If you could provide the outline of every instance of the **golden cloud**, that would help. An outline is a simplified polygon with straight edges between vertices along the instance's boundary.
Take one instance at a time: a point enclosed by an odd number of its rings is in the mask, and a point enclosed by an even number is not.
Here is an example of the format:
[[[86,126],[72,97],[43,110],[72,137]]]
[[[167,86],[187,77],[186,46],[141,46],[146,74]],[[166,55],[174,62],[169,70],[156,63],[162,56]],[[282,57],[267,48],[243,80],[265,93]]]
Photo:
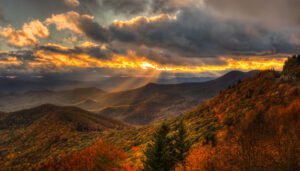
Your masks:
[[[23,62],[21,60],[14,56],[7,56],[9,57],[5,57],[5,58],[0,60],[0,68],[5,68],[11,66],[17,66],[22,64]]]
[[[11,26],[5,27],[0,27],[0,37],[4,38],[9,44],[16,47],[20,47],[33,46],[37,44],[39,40],[39,38],[45,38],[49,36],[49,32],[47,28],[48,27],[45,27],[43,23],[38,20],[35,20],[24,24],[21,29],[17,30]]]
[[[145,70],[161,72],[186,73],[220,72],[227,70],[261,70],[272,69],[281,70],[283,66],[284,62],[286,58],[279,58],[263,57],[265,58],[257,57],[250,57],[238,59],[227,57],[221,57],[220,60],[222,60],[224,64],[220,65],[211,65],[189,66],[185,66],[166,64],[161,64],[143,57],[137,56],[134,51],[129,51],[127,55],[120,55],[116,54],[112,55],[110,59],[101,59],[90,56],[86,54],[70,54],[60,53],[44,50],[37,50],[34,56],[36,56],[36,60],[30,62],[29,65],[31,69],[38,68],[54,68],[57,70],[67,70],[77,68],[100,68],[123,69],[132,69],[140,71],[145,71]]]
[[[175,20],[177,19],[176,15],[174,16],[167,14],[158,14],[160,15],[150,17],[142,16],[138,16],[126,21],[116,20],[113,23],[114,26],[119,27],[133,26],[138,25],[145,23],[159,22],[162,21],[170,21]]]
[[[47,25],[49,25],[53,24],[56,26],[57,30],[64,30],[66,29],[74,32],[79,34],[83,34],[82,29],[79,27],[80,23],[79,25],[80,20],[93,20],[94,18],[93,16],[87,15],[81,15],[78,13],[74,11],[72,11],[65,13],[61,14],[53,15],[45,21]]]
[[[85,47],[83,48],[90,47],[97,47],[98,45],[98,44],[88,41],[86,41],[82,43],[81,42],[80,47]]]
[[[80,2],[77,0],[63,0],[63,1],[67,6],[75,8],[76,7],[80,5]]]

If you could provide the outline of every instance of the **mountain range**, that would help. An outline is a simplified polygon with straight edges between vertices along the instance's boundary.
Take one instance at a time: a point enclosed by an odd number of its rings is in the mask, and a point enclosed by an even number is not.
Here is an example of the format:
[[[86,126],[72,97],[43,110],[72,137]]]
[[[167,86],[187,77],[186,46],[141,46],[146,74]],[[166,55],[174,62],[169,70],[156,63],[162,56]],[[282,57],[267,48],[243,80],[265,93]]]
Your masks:
[[[232,72],[216,80],[204,83],[171,85],[148,84],[147,86],[128,91],[116,93],[107,93],[97,89],[93,89],[92,93],[88,94],[89,89],[80,89],[64,92],[73,98],[64,98],[70,100],[94,96],[94,100],[86,103],[105,103],[97,98],[107,97],[107,102],[116,105],[121,104],[127,101],[136,102],[140,100],[149,100],[142,103],[130,103],[126,107],[136,110],[134,106],[150,110],[160,103],[166,106],[175,107],[184,101],[175,103],[178,99],[197,96],[194,94],[208,93],[207,97],[215,93],[215,96],[190,107],[179,116],[175,116],[163,121],[173,127],[182,121],[185,125],[187,137],[192,147],[185,160],[186,168],[192,170],[206,170],[211,167],[221,170],[225,168],[229,170],[248,168],[254,169],[259,168],[263,170],[298,170],[299,164],[300,114],[299,63],[296,67],[292,65],[292,69],[287,68],[281,73],[271,70],[267,71],[246,73]],[[66,168],[78,167],[71,161],[87,160],[81,156],[89,156],[96,148],[105,149],[101,143],[102,147],[92,146],[100,140],[124,150],[127,154],[126,160],[122,161],[132,170],[141,170],[143,157],[142,153],[150,142],[155,131],[160,126],[161,120],[149,124],[145,126],[137,126],[129,125],[107,117],[113,114],[117,118],[128,113],[116,114],[108,112],[96,114],[76,107],[64,107],[46,104],[33,108],[14,112],[0,113],[0,164],[5,168],[13,170],[40,170],[36,168],[49,168],[59,163]],[[207,92],[216,87],[224,88],[218,92]],[[62,156],[73,156],[70,161]],[[134,115],[141,118],[145,115]],[[143,104],[147,104],[150,106],[138,106]],[[93,147],[91,152],[89,147]],[[88,157],[88,162],[92,162]],[[42,92],[33,92],[38,94]]]
[[[130,90],[118,92],[106,92],[97,88],[81,88],[70,90],[58,91],[44,90],[2,95],[0,98],[0,111],[9,112],[38,106],[44,104],[51,104],[63,106],[76,106],[103,116],[113,118],[132,124],[147,124],[153,121],[177,116],[182,112],[193,106],[202,102],[212,97],[228,87],[245,78],[253,76],[258,71],[253,71],[245,73],[238,71],[232,71],[217,79],[205,82],[197,83],[167,84],[150,83],[142,87]]]
[[[58,91],[74,89],[85,87],[96,87],[103,90],[111,92],[112,91],[123,91],[140,87],[145,86],[148,82],[152,82],[162,84],[175,84],[191,82],[203,82],[215,79],[215,77],[168,77],[164,78],[132,77],[117,76],[111,77],[101,77],[95,78],[91,80],[79,80],[78,78],[74,78],[70,76],[54,76],[50,75],[40,76],[34,76],[18,75],[16,76],[0,76],[0,92],[7,94],[8,93],[22,93],[30,91],[40,91],[47,90]]]

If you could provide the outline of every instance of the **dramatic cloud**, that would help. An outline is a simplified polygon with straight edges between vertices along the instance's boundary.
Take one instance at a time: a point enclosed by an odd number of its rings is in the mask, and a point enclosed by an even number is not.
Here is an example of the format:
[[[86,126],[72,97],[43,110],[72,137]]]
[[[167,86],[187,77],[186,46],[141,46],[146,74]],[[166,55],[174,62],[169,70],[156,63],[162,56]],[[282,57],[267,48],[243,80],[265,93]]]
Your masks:
[[[37,44],[39,40],[39,38],[45,38],[49,36],[49,32],[47,28],[48,27],[45,27],[43,23],[42,24],[39,20],[35,20],[24,24],[21,29],[17,30],[11,26],[5,27],[0,27],[0,37],[2,38],[12,46],[19,47],[33,46]]]
[[[285,56],[294,53],[300,53],[300,13],[298,9],[300,2],[296,0],[268,0],[262,1],[254,0],[124,0],[5,0],[0,2],[3,11],[2,16],[0,11],[0,20],[4,19],[9,22],[0,22],[0,37],[4,40],[2,44],[3,50],[13,50],[5,53],[0,52],[0,65],[13,71],[32,72],[65,72],[84,69],[89,71],[94,69],[127,70],[194,73],[213,72],[220,72],[225,70],[240,69],[244,70],[257,69],[281,68]],[[26,51],[13,51],[20,48],[26,47]]]
[[[99,6],[100,8],[109,9],[113,11],[116,13],[126,15],[143,14],[147,13],[149,14],[166,13],[170,13],[175,12],[180,9],[192,6],[195,7],[199,7],[203,5],[203,0],[99,0]]]
[[[148,0],[102,0],[102,1],[101,5],[107,8],[109,8],[113,9],[116,13],[131,14],[136,14],[144,12],[147,10],[147,6]]]
[[[220,61],[218,64],[209,62],[203,59],[201,64],[187,65],[163,64],[149,59],[143,56],[138,56],[136,52],[132,51],[129,51],[123,54],[114,51],[104,45],[98,45],[88,42],[86,42],[80,46],[72,48],[68,48],[60,45],[50,44],[44,46],[38,47],[33,51],[14,52],[0,53],[0,68],[3,68],[11,70],[15,70],[23,73],[56,72],[75,72],[84,70],[101,69],[106,69],[120,71],[130,71],[129,75],[134,76],[140,72],[143,73],[146,71],[153,73],[159,73],[163,72],[170,73],[205,73],[209,71],[212,72],[223,72],[227,70],[234,70],[239,69],[243,70],[266,69],[274,68],[277,69],[281,69],[285,59],[284,57],[277,58],[265,57],[247,57],[243,58],[221,57],[216,59]]]
[[[111,27],[112,36],[117,40],[127,43],[131,43],[139,45],[143,44],[147,46],[164,48],[170,51],[175,51],[182,56],[204,57],[224,55],[243,55],[247,54],[251,55],[255,55],[259,53],[280,53],[299,52],[300,38],[300,32],[296,30],[292,32],[277,32],[264,27],[254,22],[249,23],[230,19],[221,19],[211,11],[203,9],[194,8],[190,8],[181,11],[177,16],[172,17],[168,17],[168,15],[160,15],[156,17],[149,18],[145,17],[138,17],[134,19],[126,21],[116,21]]]
[[[3,69],[10,68],[8,67],[18,66],[22,64],[22,61],[16,57],[14,56],[7,56],[3,58],[0,58],[0,68]]]
[[[0,22],[6,22],[7,20],[6,19],[2,8],[0,8]]]
[[[150,0],[151,7],[150,5],[150,7],[152,12],[157,13],[175,12],[175,11],[186,8],[191,7],[197,7],[201,8],[204,4],[203,0]]]
[[[66,29],[74,32],[80,34],[84,34],[84,35],[97,41],[107,41],[108,39],[106,31],[103,27],[94,21],[94,17],[89,15],[81,15],[76,12],[72,11],[67,13],[54,15],[53,14],[51,18],[46,19],[46,22],[48,25],[53,24],[56,26],[57,30],[64,30]]]
[[[63,0],[66,5],[74,8],[75,7],[79,6],[80,4],[79,0]]]
[[[223,15],[227,15],[235,18],[239,18],[245,20],[258,20],[262,22],[262,24],[270,24],[275,27],[285,27],[283,26],[289,27],[292,25],[298,25],[299,27],[300,21],[300,10],[299,12],[300,0],[263,0],[265,1],[257,0],[205,0],[206,5],[213,8],[217,11]]]

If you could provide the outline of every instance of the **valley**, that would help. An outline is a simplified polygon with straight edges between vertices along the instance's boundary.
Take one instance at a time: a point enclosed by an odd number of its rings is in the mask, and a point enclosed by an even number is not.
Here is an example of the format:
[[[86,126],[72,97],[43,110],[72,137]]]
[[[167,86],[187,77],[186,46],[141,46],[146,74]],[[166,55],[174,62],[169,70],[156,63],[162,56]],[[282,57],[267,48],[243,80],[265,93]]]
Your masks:
[[[105,162],[100,165],[106,169],[112,168],[124,170],[143,170],[144,152],[148,148],[148,144],[154,141],[152,136],[157,131],[163,122],[173,129],[180,123],[185,124],[186,134],[186,140],[191,146],[189,152],[184,160],[186,169],[191,170],[209,170],[208,167],[230,170],[234,168],[241,170],[245,167],[278,170],[278,168],[289,168],[295,171],[299,166],[299,141],[300,87],[298,58],[289,58],[289,65],[285,67],[282,73],[272,70],[256,72],[242,79],[239,72],[232,72],[216,80],[200,84],[159,85],[151,84],[144,87],[126,92],[109,94],[97,89],[83,89],[64,92],[79,99],[84,97],[97,99],[103,95],[110,101],[104,101],[115,105],[124,103],[127,99],[134,103],[133,97],[139,101],[143,99],[152,101],[144,97],[152,97],[163,107],[174,103],[170,97],[183,94],[187,97],[195,97],[193,94],[207,91],[216,86],[225,87],[217,95],[208,100],[209,96],[201,96],[207,98],[206,101],[198,101],[198,105],[190,106],[185,111],[166,120],[161,120],[159,116],[156,121],[144,126],[138,126],[120,121],[126,113],[122,113],[123,108],[131,112],[138,110],[140,103],[135,106],[120,106],[116,110],[118,115],[108,117],[111,113],[106,109],[99,114],[94,113],[75,107],[66,106],[64,107],[47,104],[32,108],[15,112],[1,113],[0,122],[0,153],[1,157],[0,164],[6,168],[17,170],[37,170],[61,168],[72,168],[77,167],[82,169],[97,168],[97,156],[107,157],[112,162],[117,162],[110,164]],[[149,102],[143,108],[149,110],[153,109],[154,104]],[[222,79],[231,80],[230,85],[226,89]],[[183,165],[177,162],[176,170],[181,170]],[[164,99],[160,90],[168,96]],[[115,153],[104,151],[106,147]],[[139,114],[138,117],[144,118],[147,116]],[[251,154],[251,159],[243,157]],[[287,147],[289,151],[281,151]],[[121,96],[126,98],[119,100]]]
[[[9,112],[38,106],[44,104],[51,104],[63,106],[76,106],[89,111],[108,117],[114,118],[130,124],[144,125],[156,120],[167,119],[178,115],[182,112],[212,97],[221,91],[241,80],[245,78],[253,76],[258,71],[253,71],[246,73],[238,71],[233,71],[217,79],[201,83],[166,84],[160,84],[150,83],[145,86],[135,89],[121,92],[109,93],[96,88],[84,88],[62,91],[52,91],[48,90],[44,91],[33,91],[24,93],[3,95],[0,98],[0,111],[4,111]]]

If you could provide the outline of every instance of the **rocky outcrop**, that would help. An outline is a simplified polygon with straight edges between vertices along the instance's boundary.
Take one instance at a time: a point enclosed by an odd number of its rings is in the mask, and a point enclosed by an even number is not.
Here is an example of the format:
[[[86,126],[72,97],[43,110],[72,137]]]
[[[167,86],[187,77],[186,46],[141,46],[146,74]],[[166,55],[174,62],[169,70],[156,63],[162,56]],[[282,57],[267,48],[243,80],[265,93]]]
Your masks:
[[[286,61],[283,69],[281,79],[287,81],[292,81],[300,78],[300,55],[295,55],[293,56]]]

